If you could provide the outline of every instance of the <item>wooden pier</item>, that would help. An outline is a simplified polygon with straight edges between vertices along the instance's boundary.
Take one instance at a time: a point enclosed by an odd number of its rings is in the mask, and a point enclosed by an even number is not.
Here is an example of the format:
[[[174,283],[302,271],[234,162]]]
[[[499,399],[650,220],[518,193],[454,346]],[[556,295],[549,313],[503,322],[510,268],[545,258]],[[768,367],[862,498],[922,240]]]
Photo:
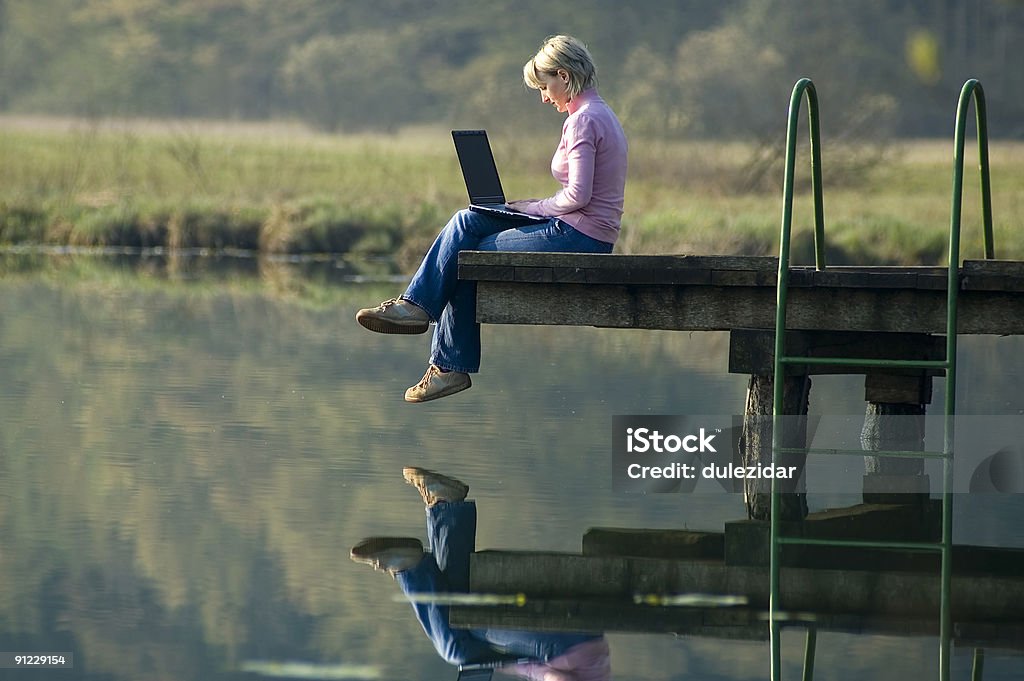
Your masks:
[[[778,258],[742,256],[630,256],[583,254],[465,252],[460,255],[459,277],[477,282],[478,322],[494,324],[538,324],[691,331],[727,331],[757,329],[774,331]],[[797,330],[925,334],[945,334],[947,270],[943,267],[830,267],[823,271],[799,267],[791,268],[788,328]],[[959,334],[1024,334],[1024,261],[965,260],[961,269]]]
[[[768,568],[767,482],[749,481],[745,490],[748,518],[727,524],[725,533],[671,532],[627,529],[590,531],[579,554],[481,552],[473,556],[471,581],[474,592],[527,594],[523,607],[452,608],[452,622],[460,626],[602,631],[655,631],[728,638],[767,639]],[[636,256],[542,253],[465,252],[460,255],[459,278],[477,282],[477,321],[492,324],[576,325],[611,328],[730,332],[729,372],[750,375],[743,440],[745,463],[764,463],[771,457],[771,437],[763,429],[772,411],[772,383],[778,259],[774,257],[717,256]],[[792,267],[789,276],[787,354],[800,356],[932,360],[943,357],[947,315],[947,267]],[[789,547],[783,555],[782,586],[795,623],[817,629],[855,632],[938,634],[938,557],[880,550]],[[884,540],[932,539],[938,535],[938,512],[923,483],[918,494],[904,493],[923,477],[923,461],[888,469],[889,460],[882,459],[864,479],[864,506],[808,515],[802,490],[787,489],[781,505],[788,535]],[[954,550],[952,606],[955,644],[1024,650],[1024,550],[957,546]],[[811,374],[861,373],[865,375],[866,431],[879,450],[922,447],[891,427],[887,415],[924,415],[936,369],[860,368],[794,364],[787,367],[784,414],[806,414]],[[965,260],[959,271],[958,334],[1024,335],[1024,261]],[[661,607],[633,602],[637,594],[669,594],[682,592],[738,596],[747,600],[743,607]]]

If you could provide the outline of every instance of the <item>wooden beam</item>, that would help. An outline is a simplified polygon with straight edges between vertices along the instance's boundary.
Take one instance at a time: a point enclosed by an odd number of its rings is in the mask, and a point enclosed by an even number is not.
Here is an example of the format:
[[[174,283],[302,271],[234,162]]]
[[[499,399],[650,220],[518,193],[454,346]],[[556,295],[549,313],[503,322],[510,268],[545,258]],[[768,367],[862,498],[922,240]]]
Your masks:
[[[880,541],[939,541],[941,505],[933,501],[925,507],[889,504],[861,504],[850,507],[815,512],[808,515],[803,522],[786,522],[779,527],[782,536],[822,539],[868,539]],[[788,546],[783,551],[784,564],[815,568],[836,568],[845,566],[854,569],[869,569],[873,566],[888,569],[904,570],[909,565],[923,570],[937,565],[933,556],[925,555],[920,561],[908,563],[904,554],[883,550],[869,550],[861,548]],[[767,520],[738,520],[725,523],[726,550],[725,561],[727,565],[767,566],[769,553],[769,524]],[[1020,576],[1024,577],[1024,565]]]
[[[723,560],[725,551],[724,536],[721,532],[705,532],[681,530],[670,530],[610,528],[590,528],[583,536],[583,555],[605,555],[665,558],[694,558]]]
[[[682,330],[772,329],[774,324],[776,258],[733,256],[627,256],[588,254],[464,252],[460,254],[460,278],[478,281],[478,321],[485,323],[552,324]],[[807,268],[792,268],[788,327],[793,329],[944,334],[946,313],[946,271],[936,267],[833,267],[821,272]],[[960,334],[1024,334],[1024,263],[1000,261],[967,261],[961,274]]]
[[[617,284],[543,284],[520,282],[478,282],[477,320],[482,323],[560,325],[700,331],[730,330],[738,328],[773,329],[775,324],[775,291],[768,287],[670,286],[632,286]],[[795,330],[882,332],[934,334],[946,332],[946,296],[942,290],[920,290],[810,288],[791,290],[787,326]],[[965,291],[961,297],[958,329],[960,334],[1024,335],[1024,295],[1018,293]]]
[[[922,360],[940,360],[945,355],[945,337],[921,334],[809,331],[791,331],[786,334],[786,351],[789,356]],[[774,372],[774,330],[756,329],[733,329],[730,334],[729,373],[768,375]],[[854,367],[815,365],[787,365],[787,374],[794,375],[834,374],[905,375],[916,379],[926,372],[919,370],[868,369]],[[942,375],[940,370],[927,370],[929,374]]]
[[[633,603],[635,594],[670,594],[693,593],[744,596],[753,608],[768,607],[768,571],[763,567],[733,566],[713,561],[594,556],[550,553],[484,551],[471,555],[471,591],[485,593],[525,593],[528,600],[617,600],[623,605]],[[939,601],[939,580],[936,574],[885,571],[829,570],[783,567],[781,577],[786,610],[817,613],[886,616],[935,617]],[[951,605],[954,618],[990,622],[1024,622],[1024,576],[954,574]]]
[[[905,404],[926,405],[931,403],[933,387],[931,376],[918,371],[917,375],[900,375],[893,373],[868,373],[865,378],[865,400],[870,403]]]
[[[534,599],[519,607],[451,607],[450,624],[462,628],[497,628],[542,631],[600,632],[617,631],[655,633],[671,633],[679,636],[735,640],[768,641],[767,611],[754,608],[691,608],[646,606],[605,599]],[[794,624],[813,625],[820,631],[897,636],[935,636],[939,633],[937,617],[886,617],[844,614],[827,614],[795,613]],[[1024,621],[995,623],[959,620],[955,622],[953,641],[955,646],[967,648],[978,647],[1014,652],[1024,651]]]

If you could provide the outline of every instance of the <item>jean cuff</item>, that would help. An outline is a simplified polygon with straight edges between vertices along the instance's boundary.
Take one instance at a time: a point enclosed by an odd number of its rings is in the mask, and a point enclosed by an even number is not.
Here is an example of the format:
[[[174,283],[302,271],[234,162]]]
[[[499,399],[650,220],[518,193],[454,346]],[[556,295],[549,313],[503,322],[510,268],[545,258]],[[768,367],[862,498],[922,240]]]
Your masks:
[[[432,552],[424,551],[421,559],[417,564],[406,569],[396,572],[394,575],[395,580],[402,586],[404,591],[417,581],[424,572],[430,572],[431,566],[425,562],[434,560]]]
[[[449,372],[453,371],[470,374],[477,373],[479,372],[479,366],[471,369],[458,366],[443,362],[438,361],[435,357],[431,357],[429,361],[432,364],[445,372]]]

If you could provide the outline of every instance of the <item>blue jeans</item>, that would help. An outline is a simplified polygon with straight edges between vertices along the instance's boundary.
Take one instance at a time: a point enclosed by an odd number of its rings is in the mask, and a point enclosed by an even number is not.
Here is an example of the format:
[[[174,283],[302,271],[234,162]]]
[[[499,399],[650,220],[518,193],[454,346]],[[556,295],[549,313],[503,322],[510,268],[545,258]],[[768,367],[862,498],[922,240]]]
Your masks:
[[[437,323],[434,332],[430,362],[445,371],[478,372],[480,363],[480,326],[476,321],[476,282],[457,279],[458,254],[461,250],[610,253],[614,245],[588,237],[557,218],[538,224],[525,224],[466,210],[457,212],[442,230],[425,256],[402,298],[419,306]]]
[[[600,637],[596,635],[502,630],[472,630],[452,629],[449,624],[449,606],[414,601],[412,605],[418,620],[440,656],[454,665],[494,662],[506,659],[525,658],[544,660],[559,656],[573,646]],[[475,550],[476,508],[473,501],[439,503],[427,509],[427,533],[430,552],[414,567],[396,574],[396,580],[405,594],[459,592],[469,592],[469,556]]]

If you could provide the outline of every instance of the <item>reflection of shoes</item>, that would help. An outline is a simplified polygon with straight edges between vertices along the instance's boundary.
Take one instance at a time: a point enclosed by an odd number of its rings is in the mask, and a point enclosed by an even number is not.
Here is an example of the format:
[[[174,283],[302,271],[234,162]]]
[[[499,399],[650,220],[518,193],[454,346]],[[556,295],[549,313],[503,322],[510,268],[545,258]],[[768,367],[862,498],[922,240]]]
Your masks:
[[[375,332],[389,334],[420,334],[425,332],[429,329],[430,318],[424,310],[411,302],[401,299],[390,299],[373,308],[365,308],[358,311],[355,319],[364,327]]]
[[[463,501],[467,496],[469,489],[468,485],[454,478],[427,469],[415,467],[404,467],[403,476],[407,483],[416,487],[419,491],[424,502],[428,507],[440,502],[456,502]]]
[[[405,401],[416,403],[433,400],[453,394],[469,388],[472,384],[470,377],[467,373],[454,371],[446,372],[431,364],[419,383],[409,388],[405,393]]]
[[[410,569],[419,563],[423,556],[423,546],[419,539],[411,538],[371,537],[360,542],[351,549],[350,556],[353,561],[371,565],[374,569],[386,571],[393,575],[398,572]]]

